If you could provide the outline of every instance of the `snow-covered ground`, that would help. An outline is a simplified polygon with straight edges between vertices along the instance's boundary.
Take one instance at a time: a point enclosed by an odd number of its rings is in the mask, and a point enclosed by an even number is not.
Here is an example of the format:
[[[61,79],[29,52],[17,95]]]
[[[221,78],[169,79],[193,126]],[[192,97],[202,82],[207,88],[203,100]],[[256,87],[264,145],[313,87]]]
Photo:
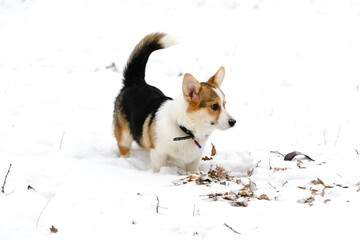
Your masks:
[[[291,239],[359,239],[357,219],[360,207],[360,1],[350,0],[266,0],[237,1],[233,0],[138,0],[76,0],[0,0],[0,186],[12,163],[0,201],[0,240],[39,239]],[[204,154],[210,157],[212,141],[218,151],[212,160],[202,162],[201,169],[205,176],[191,176],[179,173],[176,167],[163,168],[159,174],[152,173],[148,154],[134,143],[130,158],[120,159],[112,131],[113,101],[121,87],[122,69],[135,44],[145,35],[155,31],[168,32],[180,42],[175,47],[153,53],[148,63],[147,82],[160,88],[168,95],[174,97],[181,93],[182,74],[188,72],[204,82],[223,64],[226,68],[226,77],[222,88],[226,95],[228,111],[238,120],[235,128],[213,133]],[[206,173],[222,165],[233,178],[216,180]],[[284,161],[281,155],[297,150],[307,153],[315,162],[300,156],[291,161]],[[243,194],[238,200],[233,197],[234,193]],[[57,233],[49,231],[53,225]],[[242,203],[248,207],[233,206]]]

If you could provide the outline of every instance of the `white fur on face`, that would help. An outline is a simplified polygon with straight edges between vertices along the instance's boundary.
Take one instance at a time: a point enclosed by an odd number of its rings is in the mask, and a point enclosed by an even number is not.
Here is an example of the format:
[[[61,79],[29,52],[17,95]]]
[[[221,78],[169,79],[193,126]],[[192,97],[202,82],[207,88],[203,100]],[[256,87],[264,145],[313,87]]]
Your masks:
[[[225,99],[224,95],[219,88],[214,88],[214,90],[219,97],[220,101],[219,108],[220,106],[220,114],[218,119],[215,124],[215,126],[219,129],[224,130],[230,128],[229,120],[232,119],[231,115],[228,113],[224,106],[225,106]]]

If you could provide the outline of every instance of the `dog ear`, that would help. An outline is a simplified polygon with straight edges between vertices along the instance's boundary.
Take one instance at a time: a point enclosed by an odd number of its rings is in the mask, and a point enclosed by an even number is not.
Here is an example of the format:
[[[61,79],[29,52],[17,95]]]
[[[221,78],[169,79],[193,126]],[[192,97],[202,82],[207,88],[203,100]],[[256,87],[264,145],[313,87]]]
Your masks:
[[[201,86],[199,82],[190,74],[187,73],[184,75],[182,87],[184,98],[190,103],[194,102],[195,103],[199,102],[200,98],[199,99],[199,94]]]
[[[225,68],[222,66],[215,74],[215,75],[211,77],[208,81],[208,83],[216,85],[218,87],[220,87],[222,83],[225,76]]]

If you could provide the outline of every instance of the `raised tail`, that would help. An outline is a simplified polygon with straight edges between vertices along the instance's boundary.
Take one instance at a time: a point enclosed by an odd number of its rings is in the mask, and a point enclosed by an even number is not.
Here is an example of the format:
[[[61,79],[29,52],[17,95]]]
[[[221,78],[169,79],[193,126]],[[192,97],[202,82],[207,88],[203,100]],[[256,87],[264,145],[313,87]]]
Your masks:
[[[168,47],[174,44],[175,42],[170,36],[165,33],[161,33],[157,32],[158,33],[153,33],[149,34],[142,39],[136,46],[132,52],[124,69],[123,75],[124,77],[123,83],[125,87],[129,86],[135,83],[140,83],[145,82],[145,70],[148,59],[151,53],[154,51]]]

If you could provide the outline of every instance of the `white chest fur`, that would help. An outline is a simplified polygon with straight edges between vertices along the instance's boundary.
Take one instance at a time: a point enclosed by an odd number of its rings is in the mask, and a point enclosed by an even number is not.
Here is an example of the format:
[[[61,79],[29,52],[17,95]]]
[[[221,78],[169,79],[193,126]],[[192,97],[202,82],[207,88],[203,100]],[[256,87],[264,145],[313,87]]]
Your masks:
[[[199,165],[207,139],[210,133],[208,130],[205,134],[200,134],[195,125],[186,116],[186,112],[187,104],[181,96],[176,99],[165,103],[159,110],[156,115],[155,134],[155,149],[152,150],[151,157],[152,163],[155,171],[158,171],[157,167],[160,165],[160,167],[164,165],[168,159],[174,160],[181,165],[185,164],[185,166],[193,164],[196,167],[188,167],[191,172]],[[196,140],[201,144],[201,149],[196,145],[193,139],[189,139],[177,141],[173,141],[174,138],[188,136],[180,129],[179,125],[183,125],[194,133]]]

